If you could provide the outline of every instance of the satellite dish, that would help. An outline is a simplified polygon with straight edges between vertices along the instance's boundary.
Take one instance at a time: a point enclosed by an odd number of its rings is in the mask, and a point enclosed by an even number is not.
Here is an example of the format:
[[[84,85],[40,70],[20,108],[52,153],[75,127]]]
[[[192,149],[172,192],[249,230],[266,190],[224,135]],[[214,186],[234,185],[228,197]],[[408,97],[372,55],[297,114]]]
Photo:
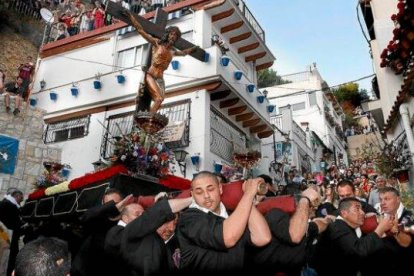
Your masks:
[[[54,18],[53,13],[49,10],[45,8],[41,8],[40,10],[40,14],[44,21],[48,24],[52,24],[54,22]]]

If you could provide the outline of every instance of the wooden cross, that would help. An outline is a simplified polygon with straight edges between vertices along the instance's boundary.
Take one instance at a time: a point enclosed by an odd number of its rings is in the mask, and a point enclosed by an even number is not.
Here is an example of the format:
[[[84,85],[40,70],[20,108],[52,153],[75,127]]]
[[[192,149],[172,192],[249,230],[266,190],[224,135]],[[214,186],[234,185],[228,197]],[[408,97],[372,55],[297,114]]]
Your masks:
[[[136,14],[133,14],[135,18],[141,25],[145,32],[155,37],[160,39],[164,34],[168,19],[168,13],[161,9],[157,9],[155,16],[155,23],[150,22],[150,21]],[[148,111],[151,103],[151,98],[146,86],[140,86],[138,94],[136,100],[136,111]],[[116,18],[123,21],[128,24],[132,25],[130,20],[127,14],[127,10],[120,5],[116,3],[109,1],[107,4],[106,12],[112,15]],[[184,50],[192,47],[195,45],[190,42],[182,38],[180,38],[175,42],[174,47],[180,50]],[[206,53],[203,49],[198,48],[189,55],[201,61],[205,62]],[[150,43],[150,48],[147,54],[144,58],[145,62],[145,67],[149,68],[151,64],[152,47]]]
[[[157,9],[154,23],[136,14],[133,15],[141,25],[146,32],[155,37],[160,39],[165,32],[166,23],[168,19],[168,15],[165,11],[161,9]],[[120,5],[109,0],[107,4],[106,12],[112,15],[116,18],[130,25],[131,25],[131,22],[127,16],[126,13],[127,10]],[[180,50],[184,50],[192,47],[196,45],[182,38],[180,38],[175,42],[174,47]],[[197,48],[197,49],[189,55],[203,62],[205,61],[205,56],[206,52],[201,48]]]

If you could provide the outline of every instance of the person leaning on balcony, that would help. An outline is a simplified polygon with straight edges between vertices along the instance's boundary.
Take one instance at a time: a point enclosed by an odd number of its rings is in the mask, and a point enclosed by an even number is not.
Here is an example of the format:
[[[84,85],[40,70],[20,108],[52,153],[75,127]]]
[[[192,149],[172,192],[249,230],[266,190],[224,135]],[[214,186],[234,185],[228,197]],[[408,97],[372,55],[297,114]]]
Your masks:
[[[10,105],[10,97],[14,97],[15,99],[15,108],[13,112],[13,113],[16,117],[20,112],[20,107],[22,99],[23,92],[25,92],[21,89],[23,81],[23,80],[19,75],[14,82],[10,82],[5,85],[4,100],[4,101],[6,108],[6,113],[10,113],[11,110]]]

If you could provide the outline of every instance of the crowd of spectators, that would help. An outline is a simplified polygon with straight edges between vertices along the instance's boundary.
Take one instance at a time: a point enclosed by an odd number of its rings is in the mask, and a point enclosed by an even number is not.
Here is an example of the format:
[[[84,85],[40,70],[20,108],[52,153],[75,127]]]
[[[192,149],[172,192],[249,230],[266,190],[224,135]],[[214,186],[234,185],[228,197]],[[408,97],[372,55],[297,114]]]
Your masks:
[[[377,209],[379,208],[378,193],[378,189],[386,186],[394,188],[399,191],[400,187],[398,180],[394,177],[386,178],[376,171],[374,162],[367,160],[358,159],[351,162],[347,168],[345,165],[338,166],[332,165],[324,172],[306,173],[300,174],[299,170],[293,169],[285,174],[285,183],[277,185],[272,185],[275,191],[275,195],[298,194],[312,184],[316,184],[319,188],[322,198],[336,204],[339,199],[335,193],[337,184],[343,181],[349,181],[354,187],[356,196],[363,201],[369,203]]]
[[[40,9],[45,8],[52,12],[53,16],[53,23],[51,26],[48,42],[62,39],[66,37],[93,30],[118,22],[115,18],[105,12],[106,4],[110,1],[120,4],[125,8],[134,12],[140,15],[147,13],[154,10],[159,7],[169,6],[181,0],[106,0],[102,1],[68,0],[12,0],[9,7],[34,17],[40,20]]]

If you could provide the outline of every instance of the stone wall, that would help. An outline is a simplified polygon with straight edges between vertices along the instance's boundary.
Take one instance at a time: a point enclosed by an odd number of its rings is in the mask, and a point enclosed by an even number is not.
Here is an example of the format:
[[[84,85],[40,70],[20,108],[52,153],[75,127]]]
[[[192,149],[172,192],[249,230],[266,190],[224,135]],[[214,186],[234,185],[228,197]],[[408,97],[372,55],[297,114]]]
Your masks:
[[[33,184],[38,176],[43,173],[43,161],[55,161],[60,162],[61,158],[61,150],[52,146],[45,145],[42,138],[44,127],[44,120],[43,122],[44,111],[40,109],[31,107],[26,108],[25,103],[22,108],[22,112],[17,116],[5,112],[4,100],[0,95],[0,134],[14,138],[19,140],[19,151],[17,164],[13,175],[0,173],[0,198],[9,187],[16,187],[20,189],[26,194],[30,193],[33,188]],[[12,101],[12,111],[14,100]]]

